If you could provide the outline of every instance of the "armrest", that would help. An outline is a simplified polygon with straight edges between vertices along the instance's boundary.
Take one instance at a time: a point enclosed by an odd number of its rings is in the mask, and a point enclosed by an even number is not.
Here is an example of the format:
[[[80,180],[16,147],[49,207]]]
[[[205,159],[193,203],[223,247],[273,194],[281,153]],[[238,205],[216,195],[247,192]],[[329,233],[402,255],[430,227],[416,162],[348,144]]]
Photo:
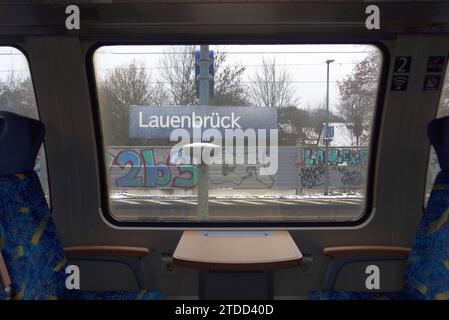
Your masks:
[[[338,247],[328,247],[323,249],[324,254],[334,259],[345,258],[358,257],[369,257],[374,259],[374,261],[376,257],[389,257],[401,259],[407,259],[411,249],[406,247],[388,246],[342,246]]]
[[[115,257],[138,258],[143,258],[149,254],[149,249],[141,247],[112,246],[98,246],[89,245],[85,246],[72,246],[64,248],[65,253],[68,258],[78,256],[90,257],[88,256],[97,257]]]
[[[411,250],[410,248],[394,246],[342,246],[340,247],[328,247],[323,249],[324,254],[330,257],[332,260],[328,267],[325,279],[325,290],[333,290],[339,273],[344,266],[351,263],[365,261],[377,261],[400,260],[406,260],[408,257]]]
[[[0,280],[1,282],[6,295],[8,300],[10,298],[11,288],[11,280],[4,261],[0,250]]]
[[[149,249],[141,247],[111,246],[101,246],[87,245],[85,246],[72,246],[64,248],[67,259],[72,260],[97,261],[121,263],[126,265],[131,268],[141,289],[148,288],[149,280],[142,258],[146,257],[149,253]]]

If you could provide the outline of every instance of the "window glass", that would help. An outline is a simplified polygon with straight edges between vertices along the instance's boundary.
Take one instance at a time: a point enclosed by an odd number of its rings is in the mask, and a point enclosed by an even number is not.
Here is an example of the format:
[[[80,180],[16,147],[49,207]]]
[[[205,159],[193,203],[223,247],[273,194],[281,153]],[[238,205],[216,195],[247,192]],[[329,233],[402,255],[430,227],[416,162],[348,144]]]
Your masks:
[[[115,219],[127,221],[221,221],[228,222],[251,221],[348,221],[360,218],[365,209],[370,144],[383,56],[375,45],[346,45],[189,45],[175,46],[145,45],[104,46],[97,49],[93,58],[103,142],[110,212]]]
[[[39,118],[28,62],[24,54],[16,48],[4,46],[0,47],[0,110],[10,111],[15,113],[35,119]],[[36,162],[35,170],[38,175],[48,203],[49,201],[49,189],[48,184],[47,169],[44,146],[41,146]]]

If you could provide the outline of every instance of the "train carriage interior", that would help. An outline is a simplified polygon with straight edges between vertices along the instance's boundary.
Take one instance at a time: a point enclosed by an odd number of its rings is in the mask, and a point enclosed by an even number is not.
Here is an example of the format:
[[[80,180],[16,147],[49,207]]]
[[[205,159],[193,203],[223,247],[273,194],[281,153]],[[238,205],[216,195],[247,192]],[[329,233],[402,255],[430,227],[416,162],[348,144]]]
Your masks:
[[[0,0],[0,300],[263,300],[256,312],[270,314],[266,303],[278,300],[449,300],[449,15],[449,1],[425,1],[191,0],[85,0]]]

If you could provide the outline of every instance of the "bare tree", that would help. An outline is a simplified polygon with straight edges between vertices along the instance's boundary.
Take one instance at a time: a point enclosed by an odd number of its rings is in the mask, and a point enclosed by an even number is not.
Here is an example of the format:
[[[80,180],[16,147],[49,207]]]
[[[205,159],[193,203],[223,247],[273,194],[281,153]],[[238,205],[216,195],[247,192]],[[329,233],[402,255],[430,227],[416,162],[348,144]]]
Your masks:
[[[184,47],[173,47],[168,51],[166,51],[164,56],[160,61],[160,66],[162,70],[161,75],[162,80],[166,83],[166,87],[169,93],[171,101],[174,105],[192,105],[196,104],[197,100],[195,92],[195,46],[186,46]]]
[[[304,109],[300,109],[294,106],[286,106],[278,110],[278,119],[279,141],[280,145],[305,145],[309,141],[314,139],[316,140],[319,136],[315,129],[315,124],[311,121],[312,119],[310,112]]]
[[[281,107],[294,106],[298,103],[294,96],[294,88],[292,84],[292,78],[287,70],[278,66],[275,59],[269,60],[262,59],[262,69],[257,72],[250,80],[249,93],[250,100],[253,105],[264,107]]]
[[[151,97],[151,99],[152,105],[157,106],[162,106],[166,105],[170,103],[170,97],[169,93],[166,88],[166,87],[163,82],[156,82],[156,83],[153,87],[152,92],[154,93]]]
[[[245,87],[242,83],[242,76],[245,71],[245,67],[238,64],[231,65],[226,63],[228,55],[223,51],[215,53],[214,67],[215,73],[214,79],[215,83],[215,91],[214,95],[210,100],[210,105],[225,106],[245,106],[250,104]]]
[[[319,103],[317,105],[308,107],[303,109],[292,106],[285,107],[278,109],[278,119],[279,141],[280,145],[294,145],[298,144],[304,146],[314,144],[318,144],[323,129],[326,116],[326,112],[323,104]],[[330,112],[330,121],[342,121],[339,117]]]
[[[161,76],[169,93],[171,101],[174,105],[194,105],[198,103],[196,95],[195,62],[195,46],[180,47],[174,47],[167,52],[159,63],[162,70]],[[227,55],[225,51],[216,51],[214,59],[214,94],[210,99],[209,105],[230,106],[240,106],[249,104],[246,93],[241,81],[245,68],[237,64],[230,65],[226,63]]]
[[[134,105],[154,104],[153,101],[161,98],[156,96],[161,94],[160,90],[155,87],[152,83],[151,74],[148,73],[147,70],[142,62],[132,61],[131,63],[122,65],[115,68],[109,73],[107,74],[103,83],[102,84],[102,88],[111,92],[117,101],[119,103],[126,106]]]
[[[339,114],[345,119],[354,139],[353,145],[358,146],[365,145],[368,141],[375,103],[379,74],[380,57],[377,53],[373,53],[356,65],[352,74],[348,75],[345,79],[337,83],[339,90],[341,100],[338,106]]]
[[[122,65],[115,68],[106,75],[103,82],[99,86],[98,93],[102,122],[104,129],[104,136],[106,143],[112,145],[129,144],[128,122],[129,116],[129,107],[132,105],[162,105],[167,98],[165,91],[161,89],[159,84],[153,84],[151,80],[151,75],[147,71],[144,64],[133,61],[131,63]]]
[[[0,86],[0,108],[3,110],[9,111],[33,118],[38,118],[38,114],[36,106],[32,82],[30,77],[22,78],[17,77],[15,73],[11,72],[5,80]]]

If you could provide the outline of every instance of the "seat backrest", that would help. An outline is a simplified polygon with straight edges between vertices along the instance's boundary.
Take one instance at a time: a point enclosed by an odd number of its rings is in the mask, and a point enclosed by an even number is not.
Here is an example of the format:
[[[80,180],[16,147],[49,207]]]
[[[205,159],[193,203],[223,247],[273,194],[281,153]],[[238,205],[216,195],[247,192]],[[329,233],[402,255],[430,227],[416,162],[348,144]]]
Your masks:
[[[405,290],[413,297],[424,299],[428,299],[449,300],[449,117],[434,120],[429,124],[428,131],[431,143],[433,145],[439,161],[441,171],[437,176],[417,233],[412,246],[412,250],[406,266],[405,281]]]
[[[0,249],[11,279],[12,299],[52,299],[63,295],[65,288],[65,267],[66,261],[60,240],[37,175],[33,170],[34,164],[39,148],[42,143],[45,131],[41,122],[9,112],[0,112],[0,117],[3,123],[0,133],[0,152],[2,156],[0,162]]]
[[[40,121],[18,115],[14,113],[5,111],[0,111],[0,156],[0,176],[23,172],[32,171],[34,167],[36,158],[45,135],[45,129],[43,125]]]

